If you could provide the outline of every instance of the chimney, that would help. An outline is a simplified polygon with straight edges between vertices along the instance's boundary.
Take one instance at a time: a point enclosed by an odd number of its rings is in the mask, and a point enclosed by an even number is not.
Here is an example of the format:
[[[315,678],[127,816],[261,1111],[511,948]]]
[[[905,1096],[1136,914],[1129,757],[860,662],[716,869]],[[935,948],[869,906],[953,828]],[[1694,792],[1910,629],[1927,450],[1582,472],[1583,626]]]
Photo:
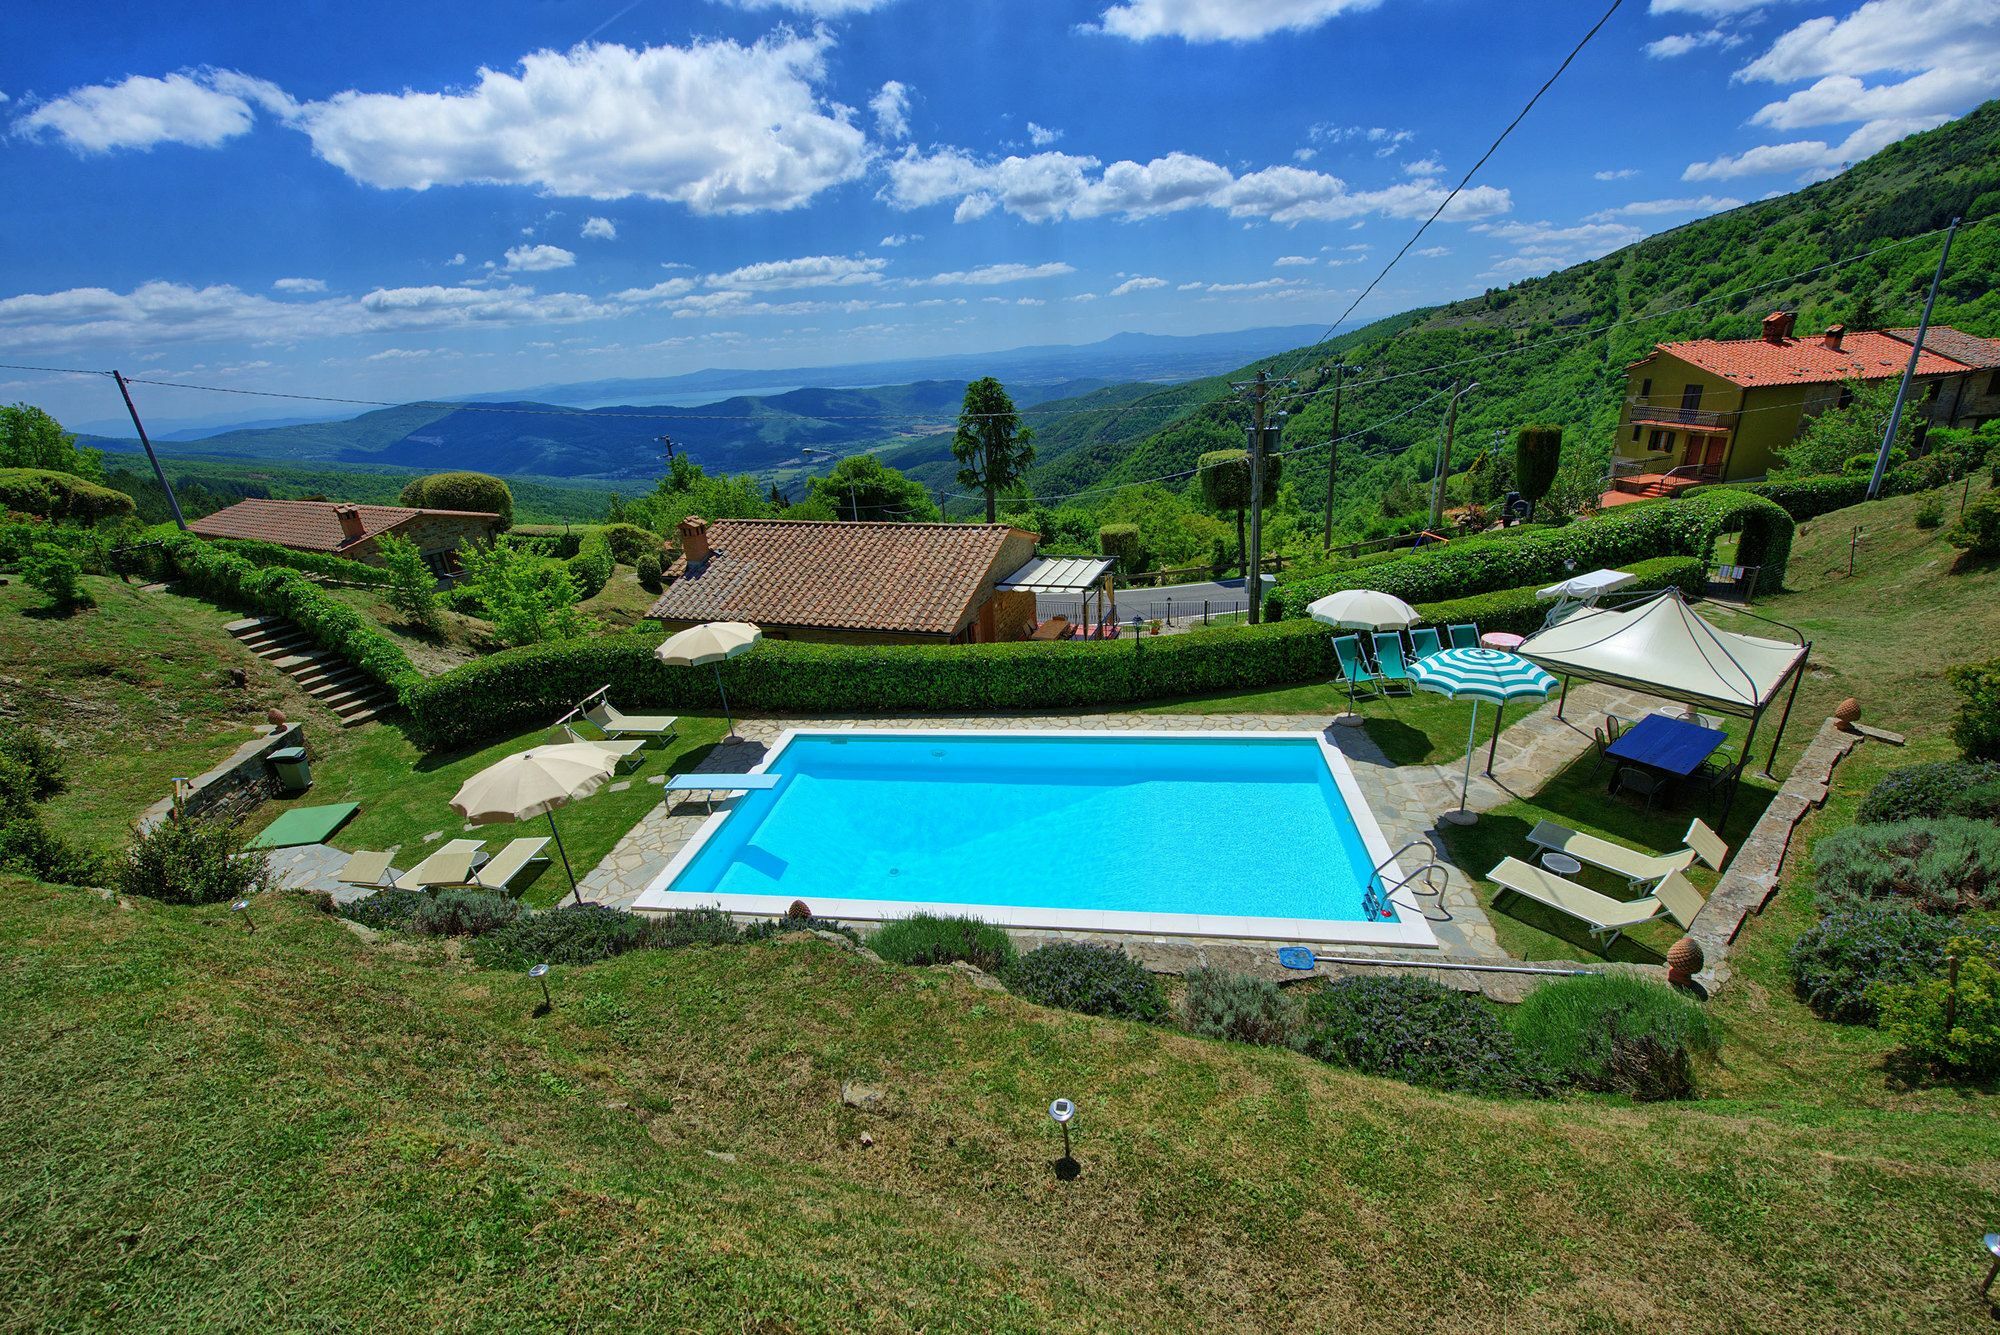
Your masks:
[[[1762,335],[1765,341],[1774,344],[1781,344],[1792,335],[1795,316],[1791,312],[1775,311],[1765,317],[1762,323]]]
[[[711,555],[707,521],[697,515],[688,515],[678,526],[677,533],[688,568],[695,568],[707,562]]]
[[[350,504],[336,506],[335,513],[343,533],[343,545],[356,541],[364,536],[365,529],[358,507]]]
[[[1827,327],[1821,338],[1821,345],[1830,351],[1841,351],[1845,329],[1843,324],[1836,323]]]

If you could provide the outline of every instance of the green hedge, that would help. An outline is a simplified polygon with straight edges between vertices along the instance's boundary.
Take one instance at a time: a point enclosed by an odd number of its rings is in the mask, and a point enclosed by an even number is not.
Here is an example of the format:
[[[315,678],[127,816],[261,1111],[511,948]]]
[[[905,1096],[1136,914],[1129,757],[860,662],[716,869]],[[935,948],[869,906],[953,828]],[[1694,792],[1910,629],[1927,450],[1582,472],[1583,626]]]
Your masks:
[[[611,577],[616,565],[611,542],[602,529],[593,528],[583,534],[576,554],[568,559],[566,565],[577,586],[579,600],[596,596]]]
[[[0,468],[0,511],[14,511],[56,521],[68,520],[86,525],[101,519],[132,514],[136,505],[130,496],[67,472],[38,468]]]
[[[968,712],[1078,708],[1325,680],[1336,674],[1331,634],[1310,619],[1254,627],[1234,626],[1175,636],[1125,638],[1109,643],[1004,644],[961,646],[854,646],[766,640],[750,654],[723,664],[723,678],[735,707],[781,714]],[[620,708],[719,709],[713,673],[660,667],[651,656],[657,637],[623,634],[511,649],[417,683],[405,699],[420,734],[431,748],[456,747],[554,718],[606,682]],[[1530,586],[1417,608],[1433,625],[1475,620],[1483,629],[1534,631],[1548,610]],[[1705,566],[1695,558],[1675,556],[1633,566],[1641,588],[1700,588]]]
[[[260,568],[286,567],[350,583],[385,586],[391,581],[386,569],[326,554],[300,551],[277,544],[254,540],[209,540],[212,547],[241,556]]]
[[[338,655],[363,673],[404,695],[422,681],[402,649],[367,616],[333,597],[299,571],[286,567],[259,567],[245,557],[219,548],[187,533],[171,533],[151,549],[165,575],[174,576],[202,597],[246,610],[289,618],[317,645]]]
[[[1798,523],[1865,502],[1871,474],[1856,473],[1791,478],[1785,477],[1752,483],[1720,483],[1689,489],[1687,497],[1707,496],[1726,491],[1739,491],[1769,499],[1785,510]],[[1965,469],[1952,467],[1936,456],[1926,456],[1889,470],[1884,476],[1881,496],[1896,496],[1929,490],[1964,477]]]
[[[1953,739],[1968,757],[2000,760],[2000,659],[1982,664],[1963,664],[1948,669],[1948,678],[1961,696],[1959,711],[1953,727]]]
[[[1304,617],[1310,602],[1346,587],[1381,590],[1415,604],[1465,598],[1493,591],[1554,582],[1570,571],[1622,566],[1656,557],[1687,556],[1707,564],[1722,533],[1742,531],[1737,564],[1761,567],[1760,590],[1780,588],[1789,556],[1794,523],[1783,509],[1770,500],[1736,489],[1717,489],[1696,497],[1620,508],[1585,521],[1511,538],[1477,537],[1419,549],[1399,560],[1355,571],[1281,582],[1271,599],[1275,613],[1286,619]]]

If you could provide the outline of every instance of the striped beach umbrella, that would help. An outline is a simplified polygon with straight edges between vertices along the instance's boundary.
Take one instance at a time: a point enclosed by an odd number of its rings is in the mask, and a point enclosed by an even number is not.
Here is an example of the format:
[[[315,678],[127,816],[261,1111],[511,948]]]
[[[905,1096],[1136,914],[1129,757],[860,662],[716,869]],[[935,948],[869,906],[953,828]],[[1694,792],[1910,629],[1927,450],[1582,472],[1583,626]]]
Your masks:
[[[1508,652],[1484,648],[1457,648],[1430,655],[1409,667],[1415,687],[1454,699],[1472,699],[1474,706],[1470,725],[1460,808],[1444,817],[1456,824],[1469,824],[1477,817],[1465,808],[1476,735],[1479,702],[1491,702],[1503,711],[1507,703],[1522,699],[1545,700],[1557,685],[1555,678],[1524,658]],[[1494,737],[1496,747],[1500,721],[1496,714]],[[1493,748],[1489,747],[1488,774],[1492,766]]]

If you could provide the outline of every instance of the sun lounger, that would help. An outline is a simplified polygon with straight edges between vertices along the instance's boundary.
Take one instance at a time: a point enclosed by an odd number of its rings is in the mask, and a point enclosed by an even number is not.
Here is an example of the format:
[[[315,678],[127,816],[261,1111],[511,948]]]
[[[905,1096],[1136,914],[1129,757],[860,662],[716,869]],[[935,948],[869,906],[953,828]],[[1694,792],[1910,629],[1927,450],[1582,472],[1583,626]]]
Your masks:
[[[1631,901],[1620,901],[1509,856],[1488,873],[1488,878],[1507,892],[1515,893],[1584,923],[1606,948],[1612,945],[1624,931],[1654,919],[1668,910],[1661,900],[1651,895]]]
[[[458,839],[450,841],[432,853],[395,881],[396,888],[408,890],[424,890],[439,886],[462,886],[472,883],[474,869],[484,858],[482,840]]]
[[[504,891],[509,889],[512,881],[531,864],[548,860],[542,851],[550,841],[546,837],[512,839],[502,850],[473,873],[472,883],[486,889]]]
[[[1693,851],[1697,859],[1712,869],[1720,871],[1729,854],[1729,846],[1703,821],[1698,818],[1692,820],[1684,839],[1686,846]]]
[[[708,795],[707,804],[712,805],[714,795],[720,793],[767,791],[777,787],[783,776],[769,773],[685,773],[669,776],[663,786],[667,793],[685,793],[700,792]]]
[[[1468,649],[1481,647],[1478,627],[1472,623],[1449,626],[1449,634],[1451,645],[1454,649]]]
[[[1668,875],[1653,889],[1652,895],[1665,909],[1669,916],[1683,928],[1690,928],[1694,919],[1706,902],[1700,891],[1676,871]]]
[[[1399,683],[1406,694],[1414,689],[1404,654],[1401,636],[1391,631],[1373,635],[1373,644],[1378,672],[1386,688],[1390,682]]]
[[[647,738],[668,739],[676,733],[678,716],[642,716],[624,715],[611,705],[608,699],[600,699],[583,711],[585,717],[608,736],[617,737],[631,735]]]
[[[646,738],[626,739],[596,738],[584,737],[565,724],[562,729],[570,742],[592,745],[615,755],[620,766],[629,761],[642,765],[643,757],[640,753],[646,745]]]
[[[1350,705],[1354,702],[1357,686],[1364,687],[1368,695],[1377,694],[1375,683],[1379,680],[1377,675],[1369,670],[1363,657],[1358,636],[1346,635],[1334,638],[1334,648],[1343,676],[1347,682]]]
[[[361,851],[352,854],[335,877],[339,883],[360,886],[382,886],[390,880],[393,872],[391,864],[393,855],[387,852]]]
[[[1658,881],[1673,873],[1683,871],[1696,860],[1696,852],[1689,847],[1672,854],[1650,854],[1580,832],[1544,819],[1527,835],[1527,841],[1538,848],[1563,854],[1587,865],[1600,868],[1625,877],[1636,886]]]
[[[1415,658],[1421,660],[1444,650],[1438,631],[1431,627],[1419,627],[1410,631],[1411,641]]]

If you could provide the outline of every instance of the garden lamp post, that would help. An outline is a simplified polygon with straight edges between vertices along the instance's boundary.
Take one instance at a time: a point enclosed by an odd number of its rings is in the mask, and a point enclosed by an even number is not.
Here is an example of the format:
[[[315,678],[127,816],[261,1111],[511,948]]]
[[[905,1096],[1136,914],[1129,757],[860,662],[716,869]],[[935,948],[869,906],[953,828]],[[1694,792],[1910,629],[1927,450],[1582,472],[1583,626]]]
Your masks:
[[[528,976],[540,983],[544,998],[542,1008],[543,1014],[553,1010],[552,997],[547,980],[550,967],[547,963],[537,963],[528,970]]]
[[[254,933],[255,926],[249,912],[250,906],[248,899],[240,898],[231,903],[230,907],[233,913],[240,915],[248,932]]]
[[[1057,1164],[1058,1175],[1066,1180],[1076,1175],[1077,1166],[1072,1154],[1069,1124],[1076,1114],[1076,1105],[1069,1098],[1058,1098],[1051,1103],[1048,1110],[1049,1115],[1062,1131],[1064,1148],[1062,1158]]]

